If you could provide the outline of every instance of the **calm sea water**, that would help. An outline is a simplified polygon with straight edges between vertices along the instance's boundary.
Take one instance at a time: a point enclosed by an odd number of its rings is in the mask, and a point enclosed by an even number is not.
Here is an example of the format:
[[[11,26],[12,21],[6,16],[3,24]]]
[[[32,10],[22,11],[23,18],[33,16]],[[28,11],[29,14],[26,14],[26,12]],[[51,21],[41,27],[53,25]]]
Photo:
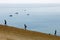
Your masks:
[[[24,24],[25,24],[29,27],[26,28],[29,30],[37,31],[45,33],[49,33],[47,34],[51,33],[49,34],[54,34],[54,31],[57,30],[57,35],[60,35],[60,6],[55,7],[57,6],[51,7],[52,6],[48,7],[32,7],[34,8],[30,7],[0,7],[0,24],[4,24],[4,19],[8,20],[7,21],[7,25],[14,26],[20,28],[24,28]],[[12,17],[8,16],[10,15],[14,15]],[[18,14],[14,14],[17,12],[18,12]],[[31,15],[26,15],[29,14]],[[24,10],[25,10],[25,11],[24,12]]]

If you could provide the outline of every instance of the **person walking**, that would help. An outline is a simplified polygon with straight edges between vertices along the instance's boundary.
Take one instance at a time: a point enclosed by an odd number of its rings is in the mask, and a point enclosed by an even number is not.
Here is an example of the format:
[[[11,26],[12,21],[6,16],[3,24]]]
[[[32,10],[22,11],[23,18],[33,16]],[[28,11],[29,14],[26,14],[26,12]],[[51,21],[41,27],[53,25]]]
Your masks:
[[[26,31],[27,26],[28,25],[24,24],[24,28]]]

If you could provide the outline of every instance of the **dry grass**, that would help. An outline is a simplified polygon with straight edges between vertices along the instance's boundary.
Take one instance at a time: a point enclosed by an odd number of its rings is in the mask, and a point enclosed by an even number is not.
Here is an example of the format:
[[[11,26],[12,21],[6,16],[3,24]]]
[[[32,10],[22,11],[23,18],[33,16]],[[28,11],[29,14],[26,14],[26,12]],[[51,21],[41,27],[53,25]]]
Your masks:
[[[42,33],[38,32],[37,32],[26,30],[21,29],[9,26],[0,25],[0,40],[60,40],[60,37],[59,36],[55,36]]]

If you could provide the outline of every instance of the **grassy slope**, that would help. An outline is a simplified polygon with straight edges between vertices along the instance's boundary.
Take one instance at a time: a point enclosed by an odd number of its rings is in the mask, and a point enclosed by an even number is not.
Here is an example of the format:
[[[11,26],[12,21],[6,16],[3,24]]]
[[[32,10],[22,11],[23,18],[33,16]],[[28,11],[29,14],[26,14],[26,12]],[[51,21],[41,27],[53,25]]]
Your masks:
[[[60,37],[59,36],[55,36],[42,33],[38,32],[37,32],[26,30],[21,29],[9,26],[0,25],[0,40],[60,40]]]

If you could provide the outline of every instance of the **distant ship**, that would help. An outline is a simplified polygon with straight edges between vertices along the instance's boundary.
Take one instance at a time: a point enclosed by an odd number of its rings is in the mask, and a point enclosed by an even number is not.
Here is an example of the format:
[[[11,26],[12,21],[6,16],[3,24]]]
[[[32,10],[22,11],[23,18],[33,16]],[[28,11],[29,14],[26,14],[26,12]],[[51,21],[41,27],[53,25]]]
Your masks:
[[[17,14],[18,14],[18,12],[14,13]]]
[[[26,14],[29,15],[31,14]]]
[[[9,15],[11,17],[14,15]]]

